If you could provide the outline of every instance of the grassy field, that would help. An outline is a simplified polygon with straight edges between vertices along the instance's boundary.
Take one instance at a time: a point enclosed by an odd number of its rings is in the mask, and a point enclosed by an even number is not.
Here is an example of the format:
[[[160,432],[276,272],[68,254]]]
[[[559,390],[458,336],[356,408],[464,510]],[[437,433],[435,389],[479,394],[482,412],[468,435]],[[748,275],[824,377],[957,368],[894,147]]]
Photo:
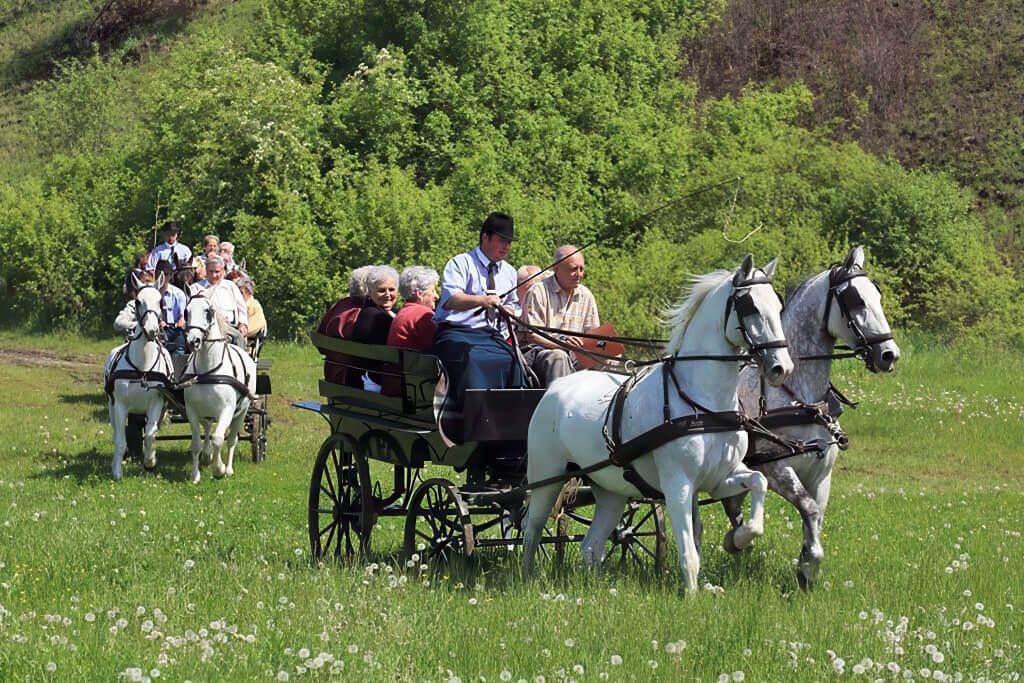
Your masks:
[[[854,445],[841,456],[825,530],[826,560],[819,588],[809,595],[798,592],[791,565],[800,545],[798,514],[778,497],[769,498],[767,532],[750,554],[732,559],[716,546],[726,527],[721,512],[705,509],[706,549],[701,581],[712,588],[683,598],[673,550],[668,575],[653,577],[630,571],[592,576],[571,568],[524,585],[517,577],[518,553],[499,551],[466,564],[409,571],[400,562],[401,531],[397,520],[385,521],[374,538],[375,555],[348,565],[309,568],[305,516],[310,469],[327,430],[317,416],[287,408],[288,401],[315,398],[318,358],[312,349],[283,344],[268,345],[265,356],[276,363],[268,461],[254,466],[241,445],[234,478],[191,485],[185,442],[162,443],[155,477],[129,464],[124,481],[114,484],[109,474],[112,445],[100,384],[102,358],[114,342],[27,336],[0,332],[0,584],[0,680],[305,680],[656,680],[820,680],[838,677],[1016,680],[1024,670],[1024,544],[1020,536],[1024,520],[1024,397],[1019,385],[1024,363],[1012,356],[965,357],[953,351],[903,339],[904,358],[895,374],[878,378],[851,364],[839,369],[837,385],[864,405],[843,418]]]

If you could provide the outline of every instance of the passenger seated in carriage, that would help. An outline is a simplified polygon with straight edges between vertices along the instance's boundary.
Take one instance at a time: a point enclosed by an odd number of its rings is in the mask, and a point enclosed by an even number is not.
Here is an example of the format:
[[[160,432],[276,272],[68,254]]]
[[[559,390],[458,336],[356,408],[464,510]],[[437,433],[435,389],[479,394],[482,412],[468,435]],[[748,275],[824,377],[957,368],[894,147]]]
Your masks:
[[[394,308],[398,295],[398,274],[391,266],[381,265],[372,267],[366,277],[366,286],[368,294],[353,327],[351,339],[356,342],[382,345],[386,343],[391,326],[396,314]],[[380,392],[382,377],[380,372],[373,372],[384,368],[370,361],[365,361],[366,371],[360,376],[350,372],[347,383],[352,386],[361,386],[367,390]]]
[[[247,338],[250,339],[261,336],[265,336],[266,330],[266,322],[262,306],[258,300],[254,297],[254,282],[247,276],[239,280],[237,284],[246,303],[248,322],[248,327]]]
[[[239,267],[233,258],[235,250],[234,244],[225,241],[220,243],[219,248],[219,256],[224,260],[226,277],[228,277],[233,273],[239,269]]]
[[[432,269],[424,266],[412,266],[402,270],[398,287],[404,303],[391,325],[386,341],[387,346],[412,349],[425,352],[432,352],[436,327],[433,318],[438,297],[437,287],[440,279],[438,273]]]
[[[532,325],[559,329],[571,332],[587,332],[600,326],[600,322],[595,297],[582,282],[585,270],[584,256],[575,245],[568,244],[557,248],[553,255],[554,268],[551,276],[542,280],[528,290],[523,306],[523,320]],[[558,378],[566,376],[581,368],[576,356],[557,344],[536,333],[531,333],[527,336],[531,345],[523,351],[524,360],[536,374],[541,383],[546,387]],[[576,347],[583,347],[582,338],[569,335],[562,335],[561,341],[565,344]]]
[[[447,374],[448,390],[445,411],[462,412],[465,389],[516,388],[523,386],[522,371],[497,316],[478,313],[480,308],[491,309],[502,307],[514,317],[520,314],[517,292],[517,270],[505,261],[514,240],[514,226],[512,217],[503,213],[491,213],[481,227],[478,247],[454,257],[446,264],[443,274],[439,305],[434,317],[437,328],[434,340],[434,351],[441,361]]]
[[[162,318],[160,327],[164,338],[164,346],[173,354],[185,354],[185,347],[184,329],[186,324],[185,319],[185,309],[187,302],[187,295],[171,282],[175,274],[172,264],[167,261],[159,261],[156,266],[157,279],[162,298]]]
[[[353,270],[348,281],[348,296],[341,298],[327,310],[317,329],[319,334],[339,339],[351,339],[355,323],[367,295],[366,278],[373,266],[363,266]],[[349,359],[347,355],[332,351],[325,352],[324,379],[330,382],[345,385]]]
[[[246,303],[235,283],[224,278],[225,270],[224,261],[218,256],[208,257],[207,264],[207,278],[209,282],[209,286],[205,294],[212,302],[224,321],[223,332],[233,344],[245,349],[245,338],[248,331],[248,319]]]

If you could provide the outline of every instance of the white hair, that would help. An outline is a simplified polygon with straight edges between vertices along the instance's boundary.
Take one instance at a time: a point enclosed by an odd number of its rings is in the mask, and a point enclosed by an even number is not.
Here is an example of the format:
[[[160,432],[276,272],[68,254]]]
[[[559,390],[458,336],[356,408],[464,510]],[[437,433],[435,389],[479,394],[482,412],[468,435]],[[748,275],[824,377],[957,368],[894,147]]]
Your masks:
[[[220,264],[222,267],[226,267],[226,263],[222,257],[216,255],[212,255],[207,258],[207,268],[212,264]]]
[[[583,252],[575,245],[571,244],[565,244],[555,249],[552,260],[556,262],[568,257],[571,254]]]
[[[525,280],[533,276],[541,270],[539,266],[533,265],[522,265],[517,271],[517,283],[521,284]]]
[[[399,280],[398,274],[392,267],[385,265],[370,266],[365,278],[365,284],[367,295],[373,291],[377,285],[389,279],[393,281],[397,284]]]
[[[235,247],[231,242],[223,241],[219,243],[219,248],[222,250],[226,249],[233,254]]]
[[[437,271],[425,266],[410,266],[403,270],[398,282],[399,292],[406,301],[418,299],[417,291],[432,291],[437,285],[440,279]]]
[[[349,296],[360,299],[367,297],[367,285],[366,280],[369,273],[373,267],[368,265],[355,268],[351,273],[348,280],[348,286]]]

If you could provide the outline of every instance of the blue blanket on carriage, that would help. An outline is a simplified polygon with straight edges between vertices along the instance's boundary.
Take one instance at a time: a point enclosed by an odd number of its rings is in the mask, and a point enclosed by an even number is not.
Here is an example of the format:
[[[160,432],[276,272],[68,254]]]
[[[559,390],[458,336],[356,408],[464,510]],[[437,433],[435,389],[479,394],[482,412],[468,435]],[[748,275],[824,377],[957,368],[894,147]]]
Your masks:
[[[442,363],[448,376],[449,396],[448,408],[461,411],[464,404],[464,393],[466,389],[486,389],[521,388],[525,386],[521,370],[511,345],[490,328],[466,328],[442,323],[438,328],[434,340],[434,351]]]

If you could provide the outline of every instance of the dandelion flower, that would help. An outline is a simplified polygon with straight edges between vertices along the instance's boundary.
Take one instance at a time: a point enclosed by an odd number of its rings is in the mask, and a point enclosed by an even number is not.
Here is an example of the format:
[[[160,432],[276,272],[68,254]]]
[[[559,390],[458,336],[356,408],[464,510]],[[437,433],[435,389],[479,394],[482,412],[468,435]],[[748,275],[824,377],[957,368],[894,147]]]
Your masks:
[[[51,661],[46,664],[46,670],[51,673],[56,672],[57,668],[57,664],[55,662]]]
[[[740,671],[736,671],[732,673],[732,680],[738,682],[745,680],[745,674],[741,669]]]
[[[621,656],[617,654],[611,655],[610,662],[612,666],[618,666],[622,664],[623,660]]]
[[[298,652],[298,657],[302,659],[306,659],[310,657],[310,652],[307,648],[303,647]]]
[[[282,670],[277,673],[277,680],[283,683],[288,681],[290,677],[287,671]]]
[[[510,681],[512,677],[511,671],[504,670],[500,673],[499,677],[501,681]]]

